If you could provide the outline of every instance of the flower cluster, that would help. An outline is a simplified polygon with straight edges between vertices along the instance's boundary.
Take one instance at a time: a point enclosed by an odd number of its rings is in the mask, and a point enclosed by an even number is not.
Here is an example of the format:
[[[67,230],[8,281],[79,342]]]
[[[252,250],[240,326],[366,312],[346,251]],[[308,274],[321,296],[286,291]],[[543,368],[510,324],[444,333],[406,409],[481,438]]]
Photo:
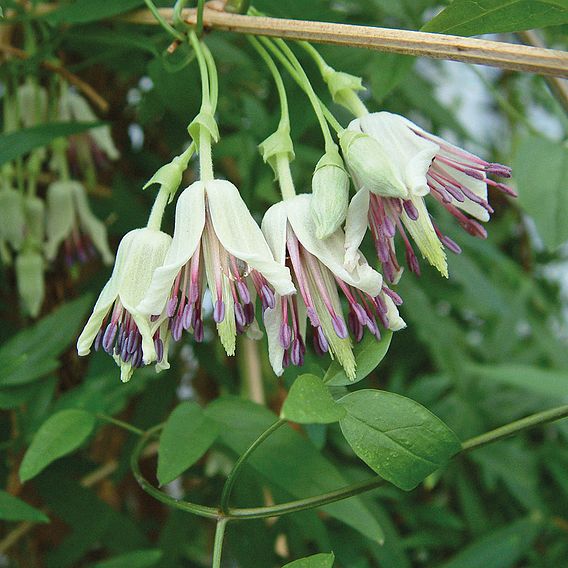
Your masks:
[[[112,264],[114,257],[108,245],[105,225],[92,213],[87,196],[87,186],[93,186],[96,180],[96,169],[119,156],[110,135],[109,126],[99,126],[83,134],[76,135],[67,140],[62,138],[54,140],[49,146],[35,149],[18,166],[7,162],[2,169],[2,184],[0,188],[0,256],[4,265],[14,265],[18,290],[23,310],[32,317],[38,317],[45,295],[44,273],[49,263],[54,263],[61,252],[67,267],[71,269],[78,263],[84,263],[91,257],[99,255],[105,264]],[[49,94],[36,77],[30,76],[14,90],[7,89],[4,93],[4,128],[7,133],[21,127],[32,128],[50,121],[77,121],[94,123],[98,120],[85,99],[63,83],[57,85],[57,89]],[[48,104],[48,100],[53,100],[54,104]]]
[[[79,355],[87,354],[93,345],[110,353],[121,367],[121,379],[128,380],[137,367],[155,362],[157,370],[167,367],[167,347],[188,332],[198,342],[203,342],[208,303],[221,342],[229,356],[235,353],[237,335],[245,333],[254,339],[262,336],[255,314],[258,303],[268,338],[269,359],[277,376],[288,366],[304,364],[309,342],[317,355],[328,354],[342,365],[350,380],[356,377],[356,361],[352,347],[368,333],[380,340],[383,330],[398,331],[406,326],[398,311],[403,299],[392,289],[402,275],[394,243],[401,240],[410,271],[421,272],[411,238],[425,259],[447,277],[446,249],[459,254],[461,248],[441,231],[426,205],[429,194],[472,235],[485,237],[482,225],[493,211],[488,201],[487,188],[491,185],[512,196],[515,191],[487,176],[511,177],[507,167],[485,161],[429,133],[403,117],[386,112],[369,113],[356,93],[363,88],[359,79],[333,69],[315,57],[334,100],[358,116],[345,129],[328,113],[325,117],[320,102],[297,59],[283,41],[265,42],[306,91],[322,128],[326,151],[314,170],[311,194],[296,194],[290,164],[294,157],[284,86],[272,59],[258,40],[250,40],[274,75],[283,111],[278,129],[259,146],[264,159],[273,169],[284,199],[267,210],[259,228],[233,183],[214,177],[210,147],[219,135],[214,116],[217,99],[216,67],[207,48],[194,34],[190,37],[200,66],[203,96],[201,111],[188,128],[193,141],[186,151],[158,170],[147,185],[161,185],[146,228],[130,231],[120,244],[114,269],[78,342]],[[173,199],[194,149],[199,155],[200,179],[182,191],[177,200],[173,238],[160,230],[164,207]],[[370,265],[359,248],[369,228],[383,275]],[[96,223],[78,209],[81,227],[89,227],[94,244]],[[75,187],[67,190],[79,204],[82,198]],[[327,122],[336,128],[339,147],[335,144]],[[350,177],[357,192],[349,203]],[[54,248],[63,239],[53,236]]]

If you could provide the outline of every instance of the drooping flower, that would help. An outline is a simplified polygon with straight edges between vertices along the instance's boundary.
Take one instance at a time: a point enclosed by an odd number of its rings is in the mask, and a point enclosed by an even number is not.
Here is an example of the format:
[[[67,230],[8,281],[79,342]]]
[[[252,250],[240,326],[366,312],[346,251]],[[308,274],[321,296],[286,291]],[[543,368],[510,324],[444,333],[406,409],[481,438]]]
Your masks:
[[[15,263],[15,269],[18,293],[24,311],[34,318],[39,314],[45,296],[44,273],[44,259],[40,253],[31,247],[23,251],[17,256]]]
[[[487,200],[487,186],[494,186],[509,195],[516,195],[510,187],[487,178],[490,174],[501,177],[510,177],[512,171],[507,166],[488,162],[425,131],[404,117],[386,112],[380,112],[363,116],[351,122],[342,139],[342,148],[358,192],[351,202],[346,223],[345,263],[348,268],[355,262],[358,249],[368,226],[374,239],[376,251],[386,277],[391,282],[396,282],[401,272],[395,250],[394,239],[397,232],[402,236],[407,264],[413,272],[420,273],[419,264],[409,238],[413,239],[424,257],[444,275],[448,275],[445,248],[458,253],[462,250],[453,240],[443,234],[428,211],[424,197],[430,194],[453,216],[468,233],[482,238],[486,238],[486,231],[478,221],[487,221],[493,210]]]
[[[25,234],[25,221],[24,198],[22,193],[10,187],[6,186],[0,189],[0,241],[7,243],[16,251],[20,250],[24,240]]]
[[[84,262],[97,251],[105,264],[111,264],[114,257],[108,245],[106,226],[91,212],[84,186],[76,181],[56,181],[49,186],[46,194],[47,212],[46,226],[47,240],[45,247],[46,258],[51,261],[57,256],[60,245],[64,244],[66,262],[69,266],[77,261]]]
[[[77,342],[78,355],[88,355],[94,342],[95,351],[101,347],[113,357],[121,369],[121,381],[128,381],[136,368],[156,361],[157,370],[168,368],[167,355],[168,332],[164,314],[158,314],[158,318],[150,318],[136,308],[148,290],[155,269],[161,266],[171,243],[171,237],[164,232],[148,228],[134,229],[126,234],[119,245],[115,265],[110,279],[102,290],[91,315]]]
[[[213,315],[222,344],[229,355],[234,355],[236,334],[244,332],[254,323],[254,292],[258,293],[264,309],[275,306],[275,293],[286,295],[295,292],[288,269],[275,261],[262,233],[234,185],[225,180],[197,181],[183,191],[177,201],[173,241],[162,265],[156,270],[147,294],[137,309],[151,317],[166,311],[173,339],[177,341],[181,337],[183,330],[192,331],[196,340],[201,341],[203,337],[202,307],[205,290],[209,288],[214,306]]]
[[[381,275],[370,267],[360,253],[351,269],[347,270],[344,265],[344,235],[340,229],[323,241],[316,237],[316,225],[310,211],[312,195],[302,194],[285,200],[271,207],[264,216],[262,229],[277,261],[290,268],[299,295],[287,297],[276,296],[275,306],[268,308],[265,313],[265,324],[268,336],[270,361],[276,374],[280,375],[288,364],[303,365],[305,350],[306,316],[312,328],[313,342],[316,352],[320,354],[328,352],[340,362],[349,378],[355,378],[355,363],[349,331],[357,342],[361,340],[365,326],[376,336],[380,338],[379,323],[386,329],[397,330],[406,327],[396,308],[401,302],[398,295],[383,284]],[[349,303],[349,313],[346,324],[340,298],[340,293]]]
[[[71,89],[65,89],[59,102],[59,116],[62,121],[95,122],[99,119],[93,111],[86,100],[79,94]],[[110,128],[108,124],[87,130],[86,135],[79,135],[90,141],[91,149],[97,162],[100,161],[101,153],[110,160],[115,160],[119,158],[120,154],[113,141]],[[71,138],[71,144],[70,151],[74,153],[75,149],[73,143],[75,138]]]

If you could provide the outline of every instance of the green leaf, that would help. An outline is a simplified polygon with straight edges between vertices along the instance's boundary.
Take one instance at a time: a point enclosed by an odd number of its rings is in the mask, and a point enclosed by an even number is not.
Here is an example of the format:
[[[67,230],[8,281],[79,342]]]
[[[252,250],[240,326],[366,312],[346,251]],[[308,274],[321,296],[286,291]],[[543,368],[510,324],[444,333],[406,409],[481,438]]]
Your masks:
[[[51,416],[40,428],[34,437],[30,446],[25,454],[19,470],[20,480],[24,482],[36,476],[53,461],[77,449],[91,433],[95,425],[95,418],[92,414],[82,410],[69,409],[61,411]]]
[[[511,568],[518,565],[520,561],[532,545],[542,528],[540,519],[533,517],[522,519],[507,526],[493,531],[467,547],[448,562],[444,564],[439,568]]]
[[[92,568],[148,568],[154,566],[163,557],[163,552],[158,549],[148,549],[135,551],[125,554],[94,564]]]
[[[415,57],[391,53],[380,53],[374,56],[369,67],[371,93],[373,98],[377,103],[381,103],[400,83],[409,73],[413,67],[416,60]],[[376,71],[380,69],[380,73]]]
[[[355,346],[354,351],[356,362],[356,376],[353,381],[349,380],[341,366],[337,362],[333,362],[328,369],[323,379],[325,384],[329,386],[344,386],[353,384],[362,380],[376,368],[385,356],[389,348],[392,337],[392,332],[385,330],[380,341],[370,334],[366,334],[361,342]]]
[[[30,505],[7,492],[0,490],[0,520],[7,521],[25,521],[46,523],[50,522],[48,517],[43,513]]]
[[[157,476],[161,486],[171,482],[203,456],[215,441],[218,435],[218,429],[217,424],[206,416],[200,406],[194,402],[184,402],[175,408],[168,418],[161,435],[158,456]]]
[[[466,36],[493,33],[514,32],[524,30],[568,23],[568,0],[454,0],[449,6],[424,26],[422,31],[437,32]]]
[[[568,213],[568,194],[565,190],[565,181],[568,176],[568,148],[563,144],[536,136],[531,136],[524,139],[520,145],[513,164],[515,178],[517,182],[519,191],[519,200],[523,208],[535,221],[537,229],[547,248],[552,251],[568,240],[568,224],[566,220]]]
[[[122,0],[104,1],[82,0],[75,0],[75,1],[60,8],[46,15],[46,19],[51,23],[55,24],[64,23],[84,23],[96,21],[120,14],[131,10],[144,4],[144,0]]]
[[[529,390],[537,394],[557,398],[564,398],[568,390],[568,375],[565,370],[548,370],[526,365],[501,364],[485,365],[480,365],[470,364],[466,367],[466,371],[478,378],[484,379],[493,382],[497,382]]]
[[[374,390],[362,390],[349,394],[338,401],[348,413],[340,422],[343,434],[357,455],[378,474],[398,487],[405,490],[411,490],[430,474],[446,464],[451,457],[461,449],[461,444],[453,432],[438,418],[420,404],[412,400],[390,392]]]
[[[288,426],[284,426],[275,432],[252,454],[246,464],[252,468],[266,480],[295,498],[303,498],[334,490],[348,485],[348,481],[332,463],[322,455],[318,451],[307,439]],[[240,456],[258,436],[275,422],[276,417],[270,410],[251,402],[231,397],[222,397],[211,404],[205,409],[206,414],[216,421],[220,427],[220,442]],[[359,498],[355,497],[322,507],[328,514],[352,527],[376,542],[384,541],[381,527]]]
[[[44,124],[6,134],[0,134],[0,165],[15,159],[26,154],[32,150],[39,147],[45,146],[53,140],[60,137],[66,137],[83,132],[92,128],[101,126],[102,122],[93,122],[89,123],[77,122],[64,122],[62,123],[52,123]]]
[[[334,553],[321,553],[294,561],[283,566],[283,568],[332,568],[334,563]]]
[[[65,304],[30,328],[28,328],[14,336],[0,347],[0,386],[13,386],[25,384],[35,380],[58,368],[59,364],[57,358],[69,345],[74,339],[87,311],[91,304],[91,296],[89,295]]]
[[[281,412],[280,417],[297,423],[308,424],[323,424],[335,422],[341,419],[345,414],[345,410],[334,401],[328,389],[319,377],[309,374],[305,374],[296,378],[283,405]]]

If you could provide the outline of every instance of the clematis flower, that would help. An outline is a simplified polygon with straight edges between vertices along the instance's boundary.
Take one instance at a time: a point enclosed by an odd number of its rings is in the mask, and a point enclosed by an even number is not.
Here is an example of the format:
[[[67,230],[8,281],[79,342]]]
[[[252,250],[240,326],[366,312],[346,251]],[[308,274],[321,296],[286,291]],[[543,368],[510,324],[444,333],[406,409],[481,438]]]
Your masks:
[[[280,375],[288,364],[303,365],[305,348],[306,316],[311,326],[314,348],[319,355],[328,352],[339,361],[351,379],[355,378],[355,362],[348,329],[356,342],[361,341],[365,326],[380,339],[379,322],[385,328],[397,331],[406,325],[399,315],[397,307],[402,301],[399,296],[383,284],[381,274],[371,268],[360,254],[350,271],[343,265],[344,247],[344,235],[340,229],[324,240],[318,239],[316,225],[310,210],[312,195],[302,194],[285,200],[271,207],[264,216],[262,229],[277,261],[290,267],[299,296],[286,297],[276,296],[275,305],[265,309],[265,324],[268,336],[270,361],[276,374]],[[349,315],[346,323],[340,299],[340,292],[349,305]]]
[[[428,211],[424,197],[429,195],[436,199],[460,224],[468,233],[485,239],[487,233],[479,221],[487,221],[493,210],[487,200],[487,186],[493,186],[511,196],[517,195],[512,189],[487,177],[491,174],[501,177],[510,177],[511,171],[509,167],[488,162],[425,131],[404,117],[386,112],[380,112],[366,115],[351,122],[342,139],[342,148],[358,191],[350,205],[346,222],[345,262],[348,269],[356,261],[358,249],[368,226],[374,239],[376,251],[387,280],[396,283],[401,273],[395,250],[394,237],[397,232],[402,236],[407,264],[412,271],[419,274],[420,267],[409,237],[413,239],[424,257],[444,275],[448,276],[445,248],[459,254],[462,250],[454,241],[442,233]]]
[[[108,353],[112,355],[121,369],[121,379],[124,383],[129,380],[136,368],[156,361],[157,370],[169,367],[167,360],[167,348],[168,336],[165,314],[151,319],[137,310],[137,306],[147,292],[154,270],[161,266],[171,243],[171,237],[160,231],[148,228],[134,229],[126,234],[119,245],[115,265],[110,279],[102,290],[91,315],[77,342],[78,355],[88,355],[93,345],[96,351],[101,347]]]
[[[260,229],[250,214],[236,187],[226,180],[197,181],[183,191],[177,201],[173,241],[162,265],[156,270],[147,294],[137,309],[151,317],[166,311],[173,339],[177,341],[184,330],[191,331],[198,342],[203,338],[202,304],[206,287],[210,290],[214,305],[213,316],[222,343],[228,355],[234,355],[237,332],[242,333],[254,324],[254,291],[259,295],[264,310],[275,306],[275,293],[286,295],[295,292],[288,269],[275,261]]]
[[[26,221],[25,223],[24,197],[22,193],[10,187],[6,186],[0,189],[0,242],[6,242],[16,251],[20,250],[24,241]]]
[[[66,261],[69,266],[77,261],[84,262],[98,250],[105,264],[111,264],[114,257],[108,246],[106,229],[104,224],[94,216],[89,206],[85,189],[81,183],[71,180],[54,182],[48,187],[46,196],[47,210],[46,228],[47,240],[45,247],[46,258],[51,261],[57,256],[60,245],[64,244]]]
[[[40,311],[45,296],[44,277],[44,260],[40,254],[32,248],[30,248],[20,253],[17,258],[15,264],[15,268],[17,287],[23,309],[28,314],[33,318],[37,317]]]

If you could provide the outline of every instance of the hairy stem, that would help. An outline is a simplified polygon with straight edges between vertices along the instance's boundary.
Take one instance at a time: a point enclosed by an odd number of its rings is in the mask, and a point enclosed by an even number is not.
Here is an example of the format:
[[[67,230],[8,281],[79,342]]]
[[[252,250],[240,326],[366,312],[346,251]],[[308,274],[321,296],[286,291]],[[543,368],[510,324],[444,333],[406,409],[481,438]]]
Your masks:
[[[212,568],[220,568],[221,564],[221,560],[223,543],[225,530],[228,519],[226,518],[220,518],[217,522],[215,536],[213,554]]]

